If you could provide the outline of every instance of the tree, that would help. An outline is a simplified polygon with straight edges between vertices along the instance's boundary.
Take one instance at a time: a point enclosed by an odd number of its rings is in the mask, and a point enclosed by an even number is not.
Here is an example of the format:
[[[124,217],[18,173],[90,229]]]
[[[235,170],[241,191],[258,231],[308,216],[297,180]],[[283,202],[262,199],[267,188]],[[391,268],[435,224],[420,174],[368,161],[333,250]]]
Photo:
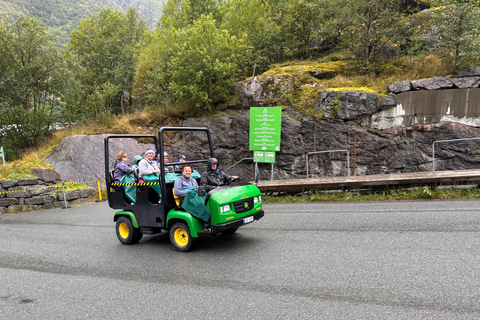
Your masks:
[[[314,38],[318,38],[325,16],[327,2],[322,0],[289,0],[286,6],[282,23],[282,27],[286,42],[286,47],[292,55],[293,54],[297,53],[304,56],[306,55],[311,42]]]
[[[144,21],[140,19],[134,7],[130,7],[126,13],[108,8],[102,10],[97,14],[82,21],[76,29],[72,31],[71,40],[67,47],[68,51],[75,56],[78,62],[80,74],[80,82],[86,90],[86,100],[91,100],[90,109],[95,102],[91,99],[97,94],[103,95],[102,98],[105,109],[115,114],[121,113],[122,98],[129,97],[129,107],[132,107],[131,89],[135,73],[139,47],[142,45],[147,29]],[[112,86],[116,88],[116,95],[111,95]],[[104,88],[109,88],[105,93]]]
[[[248,46],[251,48],[250,67],[256,66],[259,72],[266,70],[270,64],[276,60],[282,47],[281,27],[273,20],[273,11],[267,0],[228,0],[219,9],[222,19],[219,28],[226,30],[231,34],[240,39],[246,39]]]
[[[3,133],[1,137],[2,143],[7,149],[9,155],[16,155],[20,149],[35,145],[44,139],[49,133],[49,127],[57,118],[61,111],[63,104],[61,100],[64,86],[63,75],[64,65],[56,45],[56,40],[41,21],[25,16],[20,17],[11,23],[9,16],[4,16],[0,21],[0,75],[0,125]]]
[[[37,111],[53,103],[51,94],[58,97],[59,91],[58,77],[52,77],[62,64],[59,55],[59,51],[56,47],[55,39],[41,21],[25,16],[20,17],[11,24],[9,16],[5,16],[0,21],[0,61],[0,71],[2,75],[2,80],[0,84],[0,97],[10,105],[22,105],[27,112],[32,108]]]
[[[394,48],[402,42],[405,34],[402,30],[405,26],[401,18],[400,9],[398,0],[345,0],[338,3],[340,10],[337,19],[342,22],[342,34],[341,40],[345,48],[349,50],[355,59],[368,71],[374,60],[381,56],[384,51],[389,48]]]
[[[184,28],[162,27],[153,37],[147,48],[143,49],[140,59],[139,70],[135,79],[135,89],[142,97],[146,103],[164,105],[174,104],[200,108],[206,110],[219,103],[226,102],[231,93],[231,88],[237,76],[241,75],[249,57],[250,53],[245,41],[232,36],[225,30],[218,29],[212,15],[199,17],[200,18]]]
[[[230,35],[226,30],[218,30],[211,15],[203,16],[187,29],[177,30],[172,43],[170,69],[171,77],[169,85],[169,90],[175,98],[192,106],[208,109],[214,104],[226,101],[235,77],[248,58],[248,48],[242,40]]]
[[[480,21],[479,0],[437,0],[438,9],[432,21],[432,34],[436,41],[433,46],[436,50],[435,53],[443,57],[452,67],[454,71],[458,71],[466,66],[469,58],[478,58],[480,49]]]

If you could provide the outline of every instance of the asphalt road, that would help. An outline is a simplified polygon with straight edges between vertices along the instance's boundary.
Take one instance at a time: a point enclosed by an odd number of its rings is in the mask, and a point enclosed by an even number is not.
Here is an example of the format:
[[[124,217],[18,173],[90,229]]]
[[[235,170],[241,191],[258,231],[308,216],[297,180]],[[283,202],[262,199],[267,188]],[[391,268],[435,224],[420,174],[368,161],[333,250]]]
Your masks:
[[[0,216],[0,319],[305,319],[480,319],[480,200],[466,201],[439,201],[293,204],[265,205],[266,216],[259,221],[246,226],[230,237],[201,241],[192,252],[180,253],[173,250],[166,233],[153,237],[145,237],[138,245],[124,246],[117,240],[112,219],[114,211],[105,202],[60,209]]]

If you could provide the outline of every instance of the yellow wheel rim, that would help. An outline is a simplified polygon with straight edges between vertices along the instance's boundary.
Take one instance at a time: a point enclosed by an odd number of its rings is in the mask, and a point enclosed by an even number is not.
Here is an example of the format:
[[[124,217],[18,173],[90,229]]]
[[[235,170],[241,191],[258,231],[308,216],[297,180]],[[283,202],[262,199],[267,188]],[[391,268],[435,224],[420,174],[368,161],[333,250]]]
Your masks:
[[[129,229],[126,223],[121,223],[118,228],[120,236],[125,239],[127,239],[129,235]]]
[[[186,246],[189,240],[188,233],[183,228],[179,228],[175,230],[174,237],[176,243],[181,246]]]

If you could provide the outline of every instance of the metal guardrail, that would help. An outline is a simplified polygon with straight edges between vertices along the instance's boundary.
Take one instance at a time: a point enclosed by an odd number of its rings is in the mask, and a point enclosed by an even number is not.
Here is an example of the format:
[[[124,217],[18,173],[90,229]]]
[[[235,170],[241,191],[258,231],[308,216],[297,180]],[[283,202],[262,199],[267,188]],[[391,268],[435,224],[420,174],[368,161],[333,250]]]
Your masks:
[[[254,160],[254,158],[242,158],[234,164],[229,167],[223,171],[227,172],[229,169],[235,166],[241,162],[245,160]],[[259,163],[255,162],[255,166],[254,181],[257,181],[258,173],[258,164]],[[271,165],[271,180],[273,180],[273,162]]]
[[[480,137],[474,137],[472,138],[453,139],[449,140],[438,140],[433,142],[432,147],[432,174],[435,174],[435,143],[444,142],[452,142],[466,140],[475,140],[480,139]]]
[[[343,150],[336,150],[320,151],[310,152],[306,154],[306,158],[307,174],[307,179],[309,179],[309,169],[308,160],[309,154],[327,153],[340,152],[346,152],[347,154],[347,168],[348,178],[350,178],[350,174],[349,157],[349,151],[345,149],[341,149]]]
[[[241,159],[234,164],[229,167],[223,171],[227,171],[231,168],[235,166],[241,162],[245,160],[252,160],[255,158],[243,158]]]

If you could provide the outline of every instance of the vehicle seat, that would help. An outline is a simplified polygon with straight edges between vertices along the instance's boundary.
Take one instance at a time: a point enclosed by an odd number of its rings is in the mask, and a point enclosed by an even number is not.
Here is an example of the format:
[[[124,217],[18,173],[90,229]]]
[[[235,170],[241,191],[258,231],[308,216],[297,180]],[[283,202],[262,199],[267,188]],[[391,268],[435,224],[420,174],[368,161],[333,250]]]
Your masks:
[[[135,168],[133,168],[133,174],[134,178],[137,183],[139,182],[139,168],[137,167]]]
[[[113,183],[115,183],[114,177],[114,173],[115,169],[112,169],[109,173],[110,180],[110,184]],[[114,190],[119,191],[123,189],[121,186],[112,186],[111,184],[111,186]]]
[[[175,194],[173,187],[172,189],[172,193],[174,198],[175,206],[178,208],[180,208],[181,204],[180,198],[176,195]]]

